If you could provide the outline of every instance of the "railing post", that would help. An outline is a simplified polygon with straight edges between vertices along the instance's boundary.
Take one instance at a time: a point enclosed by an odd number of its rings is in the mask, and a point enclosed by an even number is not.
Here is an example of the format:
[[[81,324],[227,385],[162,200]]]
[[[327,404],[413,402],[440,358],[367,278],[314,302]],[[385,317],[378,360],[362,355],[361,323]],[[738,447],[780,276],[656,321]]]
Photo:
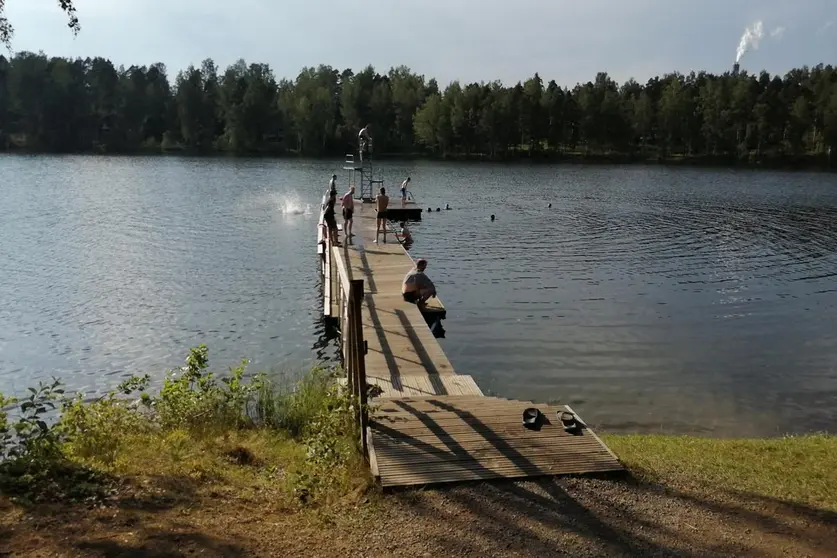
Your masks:
[[[367,404],[367,385],[366,378],[362,315],[362,305],[364,297],[364,281],[360,279],[351,281],[350,309],[351,322],[350,327],[353,331],[351,342],[353,346],[355,375],[356,382],[360,408],[359,417],[363,455],[368,456],[367,435],[366,430],[369,422]]]

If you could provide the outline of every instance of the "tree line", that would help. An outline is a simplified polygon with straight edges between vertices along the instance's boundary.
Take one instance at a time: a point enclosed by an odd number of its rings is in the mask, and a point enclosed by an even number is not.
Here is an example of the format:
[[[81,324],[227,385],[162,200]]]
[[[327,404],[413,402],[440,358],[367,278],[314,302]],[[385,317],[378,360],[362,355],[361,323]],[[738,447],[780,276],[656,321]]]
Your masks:
[[[221,71],[211,59],[179,72],[171,83],[164,65],[116,67],[107,59],[69,59],[22,52],[9,59],[0,56],[0,148],[61,152],[128,153],[142,151],[168,151],[295,154],[311,156],[338,155],[356,149],[357,130],[370,123],[375,153],[491,158],[544,157],[599,157],[673,160],[702,158],[733,161],[807,160],[829,165],[831,149],[837,146],[837,72],[831,65],[793,69],[783,76],[742,72],[673,74],[653,78],[642,84],[632,79],[621,85],[602,72],[591,81],[567,89],[537,75],[509,87],[498,81],[464,84],[452,82],[442,90],[435,79],[427,79],[402,66],[381,74],[370,66],[357,73],[324,66],[304,68],[295,79],[278,79],[268,65],[239,62]]]

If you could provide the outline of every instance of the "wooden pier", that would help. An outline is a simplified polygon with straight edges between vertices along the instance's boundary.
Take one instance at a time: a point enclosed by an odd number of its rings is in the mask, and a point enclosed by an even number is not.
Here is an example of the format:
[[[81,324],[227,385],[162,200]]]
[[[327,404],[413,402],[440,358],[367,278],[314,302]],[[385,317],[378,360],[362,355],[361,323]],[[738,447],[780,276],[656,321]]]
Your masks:
[[[485,396],[472,377],[457,374],[417,307],[403,301],[400,288],[404,277],[413,267],[413,260],[390,232],[386,244],[375,242],[375,206],[358,201],[355,205],[354,238],[347,240],[341,232],[341,246],[329,246],[327,235],[319,234],[318,245],[324,280],[324,317],[339,321],[347,386],[362,402],[360,416],[363,445],[373,475],[383,487],[426,485],[450,482],[615,471],[623,469],[617,458],[569,406],[545,405]],[[542,412],[542,421],[536,429],[523,426],[523,411],[533,406]],[[568,433],[559,417],[563,411],[573,413],[580,427]],[[446,315],[440,300],[431,299],[429,309],[438,320]],[[427,274],[433,276],[432,261]]]

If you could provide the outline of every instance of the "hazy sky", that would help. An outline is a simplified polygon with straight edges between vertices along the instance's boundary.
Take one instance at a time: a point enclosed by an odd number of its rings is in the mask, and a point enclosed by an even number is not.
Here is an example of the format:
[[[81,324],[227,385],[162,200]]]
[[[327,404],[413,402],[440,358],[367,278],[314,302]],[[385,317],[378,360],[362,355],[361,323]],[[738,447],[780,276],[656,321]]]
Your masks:
[[[16,29],[13,48],[66,56],[105,56],[118,65],[166,63],[171,77],[187,65],[211,56],[222,69],[242,57],[249,62],[268,62],[279,77],[295,77],[302,66],[323,64],[357,70],[371,63],[381,72],[401,63],[444,84],[451,80],[474,81],[498,79],[512,83],[538,73],[565,86],[592,79],[597,71],[607,71],[620,82],[632,76],[639,81],[670,71],[706,70],[720,73],[731,67],[742,31],[756,20],[763,20],[765,33],[759,49],[744,56],[742,68],[783,73],[794,66],[837,63],[837,0],[420,0],[76,0],[83,31],[74,39],[55,0],[6,0],[7,14]]]

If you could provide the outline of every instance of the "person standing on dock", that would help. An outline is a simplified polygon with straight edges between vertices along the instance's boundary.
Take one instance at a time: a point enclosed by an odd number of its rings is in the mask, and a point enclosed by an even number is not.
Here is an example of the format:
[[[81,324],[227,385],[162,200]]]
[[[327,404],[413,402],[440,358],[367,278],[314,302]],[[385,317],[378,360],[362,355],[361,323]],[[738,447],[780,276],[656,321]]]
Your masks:
[[[435,286],[431,280],[424,273],[428,262],[424,259],[419,259],[416,263],[416,267],[405,276],[402,286],[402,295],[405,302],[414,303],[421,310],[425,309],[427,299],[437,296]]]
[[[375,197],[376,215],[376,238],[375,242],[378,242],[378,237],[381,232],[383,233],[383,243],[386,243],[387,225],[387,211],[389,200],[388,196],[386,196],[385,188],[381,186],[380,193]]]
[[[358,134],[358,140],[359,150],[361,161],[363,161],[364,157],[368,158],[369,154],[371,141],[371,137],[369,133],[369,129],[372,124],[368,124],[360,130]]]
[[[347,193],[342,196],[341,201],[342,212],[344,220],[344,234],[347,239],[353,236],[352,232],[353,218],[355,185],[352,185]]]
[[[336,183],[337,175],[333,174],[328,184],[328,188],[325,194],[324,201],[321,208],[325,209],[327,205],[329,198],[332,194],[336,195],[337,192],[336,187]]]
[[[335,214],[336,196],[336,192],[332,191],[329,196],[323,215],[323,220],[327,228],[328,236],[331,244],[335,246],[339,245],[339,241]]]
[[[401,193],[402,208],[406,205],[407,199],[407,187],[412,179],[409,176],[402,182],[400,191]]]

